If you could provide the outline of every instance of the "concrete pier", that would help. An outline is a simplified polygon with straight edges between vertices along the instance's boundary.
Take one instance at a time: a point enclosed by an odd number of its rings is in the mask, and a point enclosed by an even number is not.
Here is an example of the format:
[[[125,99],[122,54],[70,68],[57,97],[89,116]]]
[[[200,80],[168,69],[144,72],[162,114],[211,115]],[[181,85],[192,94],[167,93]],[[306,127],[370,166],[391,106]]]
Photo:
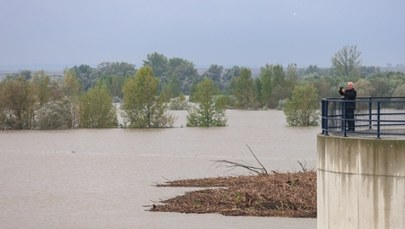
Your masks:
[[[318,135],[317,142],[318,163],[317,168],[317,229],[405,229],[405,140],[395,139],[385,139],[363,138]]]

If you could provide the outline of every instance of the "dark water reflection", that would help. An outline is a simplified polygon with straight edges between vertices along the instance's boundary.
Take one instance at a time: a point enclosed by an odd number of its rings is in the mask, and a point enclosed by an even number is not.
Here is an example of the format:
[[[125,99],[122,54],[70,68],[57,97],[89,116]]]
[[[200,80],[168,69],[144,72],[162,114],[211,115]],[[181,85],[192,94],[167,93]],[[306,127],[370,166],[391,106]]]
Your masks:
[[[287,128],[284,115],[281,111],[228,111],[229,126],[222,128],[181,128],[185,123],[185,111],[174,112],[179,117],[176,122],[176,128],[152,130],[140,130],[118,129],[96,130],[91,129],[56,131],[16,131],[0,132],[0,216],[1,228],[316,228],[316,219],[297,219],[262,217],[227,217],[215,214],[200,215],[171,213],[154,213],[147,211],[143,205],[149,205],[156,201],[178,195],[190,189],[168,188],[157,188],[152,185],[166,180],[247,174],[244,169],[230,170],[214,162],[223,159],[256,165],[254,159],[246,146],[248,144],[268,170],[291,171],[301,170],[297,160],[306,163],[308,168],[314,168],[316,160],[316,136],[320,131],[320,127],[308,128]]]

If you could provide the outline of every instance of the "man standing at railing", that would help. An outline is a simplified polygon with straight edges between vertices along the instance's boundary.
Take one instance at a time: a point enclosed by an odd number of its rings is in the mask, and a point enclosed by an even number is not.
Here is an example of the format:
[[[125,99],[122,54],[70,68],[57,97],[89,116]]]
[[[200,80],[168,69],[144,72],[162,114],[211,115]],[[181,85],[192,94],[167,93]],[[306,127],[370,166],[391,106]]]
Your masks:
[[[357,94],[356,89],[355,91],[353,82],[348,82],[347,85],[346,89],[344,89],[341,86],[338,92],[339,92],[339,94],[344,96],[343,99],[344,100],[343,105],[343,112],[344,112],[343,116],[346,122],[347,130],[350,131],[355,131],[354,111],[356,106],[355,101]]]

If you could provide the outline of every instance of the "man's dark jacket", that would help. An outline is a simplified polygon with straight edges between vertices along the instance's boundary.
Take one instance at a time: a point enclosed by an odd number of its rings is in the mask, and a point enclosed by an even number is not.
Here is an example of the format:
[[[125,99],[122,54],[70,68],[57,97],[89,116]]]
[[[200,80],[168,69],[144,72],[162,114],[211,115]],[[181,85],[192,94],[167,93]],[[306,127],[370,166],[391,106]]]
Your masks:
[[[352,109],[354,110],[356,105],[354,101],[356,99],[357,93],[355,89],[354,88],[352,89],[346,89],[344,92],[343,90],[339,90],[339,94],[344,96],[343,99],[344,100],[348,100],[345,105],[345,108],[348,109]],[[350,100],[352,101],[349,101]]]

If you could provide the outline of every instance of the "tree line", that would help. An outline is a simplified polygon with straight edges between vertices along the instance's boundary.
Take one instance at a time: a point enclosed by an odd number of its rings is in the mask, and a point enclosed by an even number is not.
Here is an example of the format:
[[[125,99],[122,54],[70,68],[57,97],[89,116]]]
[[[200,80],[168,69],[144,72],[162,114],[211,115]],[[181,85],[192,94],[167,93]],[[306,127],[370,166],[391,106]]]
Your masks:
[[[62,77],[51,77],[43,71],[34,72],[26,71],[8,75],[0,84],[0,125],[2,129],[49,129],[72,128],[110,128],[118,126],[115,103],[120,102],[126,127],[139,128],[171,127],[174,119],[167,109],[188,109],[187,126],[226,126],[225,109],[283,109],[289,125],[296,126],[317,125],[319,104],[320,99],[324,97],[337,97],[337,87],[344,85],[348,81],[354,81],[359,96],[405,96],[405,78],[403,72],[384,72],[378,67],[366,67],[361,65],[360,54],[356,46],[345,46],[332,57],[330,68],[320,68],[314,64],[304,69],[299,69],[296,64],[290,64],[286,68],[278,64],[267,64],[260,68],[260,73],[253,77],[251,68],[236,66],[229,68],[213,64],[200,75],[192,62],[178,57],[170,58],[156,52],[147,55],[142,67],[138,69],[132,64],[121,62],[104,62],[93,68],[85,64],[65,69]],[[191,104],[185,99],[189,96]]]

